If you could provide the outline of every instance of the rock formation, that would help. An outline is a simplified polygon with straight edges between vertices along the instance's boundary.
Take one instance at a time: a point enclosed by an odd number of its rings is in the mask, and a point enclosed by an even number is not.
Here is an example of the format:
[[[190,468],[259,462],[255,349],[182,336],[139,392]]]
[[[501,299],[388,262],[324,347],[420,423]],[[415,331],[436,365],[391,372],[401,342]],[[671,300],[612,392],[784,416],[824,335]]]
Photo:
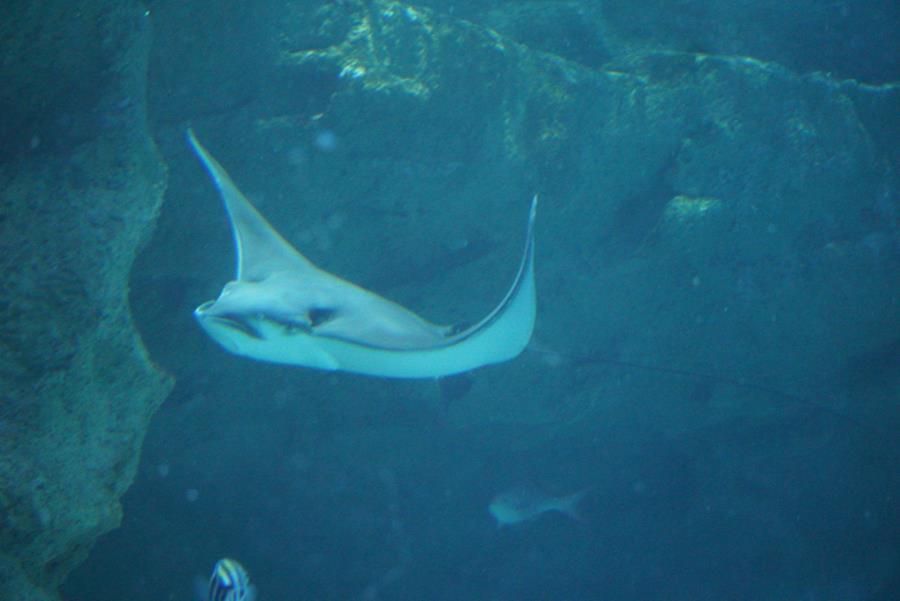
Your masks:
[[[147,422],[169,390],[170,382],[149,360],[132,323],[128,299],[129,272],[137,251],[151,233],[166,184],[166,170],[147,131],[145,109],[146,66],[150,38],[146,15],[137,3],[71,3],[56,1],[6,3],[0,26],[3,53],[0,133],[4,145],[0,154],[0,351],[0,598],[21,601],[56,600],[56,588],[85,557],[98,536],[117,526],[122,518],[119,498],[133,481]]]

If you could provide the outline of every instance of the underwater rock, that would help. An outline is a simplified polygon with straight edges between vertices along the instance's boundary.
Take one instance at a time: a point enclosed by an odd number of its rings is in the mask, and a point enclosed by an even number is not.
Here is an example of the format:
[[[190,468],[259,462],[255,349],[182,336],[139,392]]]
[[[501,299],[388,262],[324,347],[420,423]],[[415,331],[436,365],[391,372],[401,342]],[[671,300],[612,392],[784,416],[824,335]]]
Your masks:
[[[145,12],[139,3],[83,3],[74,19],[71,3],[61,2],[19,2],[5,8],[2,23],[4,60],[0,109],[5,118],[0,127],[5,145],[0,156],[0,268],[4,274],[0,292],[0,561],[0,598],[21,601],[57,599],[56,588],[86,556],[97,537],[120,524],[120,498],[133,480],[148,420],[169,391],[170,382],[149,360],[132,323],[128,300],[129,271],[136,252],[152,231],[168,176],[147,130],[144,103],[149,35]]]
[[[468,219],[454,205],[473,207],[485,215],[503,214],[524,180],[544,197],[540,228],[553,245],[541,246],[539,276],[558,285],[540,288],[542,318],[536,335],[554,352],[581,366],[597,365],[601,356],[622,358],[662,368],[715,375],[730,383],[765,383],[773,389],[813,396],[856,355],[889,344],[898,334],[895,280],[887,277],[894,255],[870,251],[873,230],[892,247],[898,227],[894,219],[873,224],[870,215],[892,185],[888,144],[874,142],[871,133],[886,112],[859,117],[867,98],[886,98],[894,88],[835,83],[825,75],[804,76],[752,56],[728,56],[632,46],[597,68],[531,48],[484,27],[417,6],[386,0],[295,5],[281,17],[279,71],[269,96],[295,98],[306,90],[316,97],[316,116],[292,113],[287,102],[270,101],[285,112],[259,118],[260,132],[276,146],[318,127],[333,133],[357,157],[354,177],[331,183],[353,198],[353,185],[368,186],[380,169],[380,209],[418,215],[419,248],[449,237],[447,224]],[[441,182],[407,178],[399,199],[388,186],[404,174],[389,167],[424,158],[462,164],[453,178],[454,206],[427,208]],[[516,403],[516,420],[541,422],[558,418],[556,406],[533,398],[538,372],[503,384]],[[504,411],[492,400],[473,393],[469,419],[479,422]],[[511,240],[514,234],[499,222],[496,237]],[[345,241],[346,256],[366,254]],[[327,190],[328,167],[315,178]],[[520,6],[510,24],[528,13]],[[542,3],[528,3],[529,10],[540,12]],[[710,388],[712,403],[723,388]],[[576,400],[585,411],[592,401]]]
[[[751,2],[740,0],[650,0],[638,3],[627,0],[604,0],[601,10],[607,34],[617,49],[626,52],[635,47],[715,54],[752,56],[765,61],[776,61],[796,72],[820,71],[842,78],[850,78],[875,84],[896,81],[900,76],[900,55],[896,33],[900,17],[895,3],[890,0],[876,0],[868,2],[822,2],[815,0],[803,0],[787,3],[776,0],[758,0]]]
[[[496,30],[503,35],[527,46],[533,50],[547,52],[591,68],[600,68],[611,59],[611,54],[604,41],[607,36],[604,30],[604,24],[599,4],[585,2],[545,1],[520,1],[507,3],[486,12],[483,17],[474,20]]]

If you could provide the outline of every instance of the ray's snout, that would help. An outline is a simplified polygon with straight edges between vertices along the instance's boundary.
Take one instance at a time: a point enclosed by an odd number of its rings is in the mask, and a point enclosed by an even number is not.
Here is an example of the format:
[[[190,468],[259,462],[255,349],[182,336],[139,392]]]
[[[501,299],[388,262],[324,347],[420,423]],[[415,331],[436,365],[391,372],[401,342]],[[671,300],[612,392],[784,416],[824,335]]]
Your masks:
[[[204,316],[215,303],[215,301],[211,300],[205,302],[201,304],[194,310],[194,314],[198,319]]]

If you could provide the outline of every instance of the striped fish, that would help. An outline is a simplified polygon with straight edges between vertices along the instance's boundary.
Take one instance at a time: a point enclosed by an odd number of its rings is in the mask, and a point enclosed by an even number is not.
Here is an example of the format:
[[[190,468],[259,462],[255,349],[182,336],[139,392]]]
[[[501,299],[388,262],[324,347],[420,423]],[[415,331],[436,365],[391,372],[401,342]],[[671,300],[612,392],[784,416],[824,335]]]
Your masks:
[[[248,573],[240,563],[233,559],[223,558],[215,564],[209,584],[207,601],[255,601],[255,588],[250,583]]]

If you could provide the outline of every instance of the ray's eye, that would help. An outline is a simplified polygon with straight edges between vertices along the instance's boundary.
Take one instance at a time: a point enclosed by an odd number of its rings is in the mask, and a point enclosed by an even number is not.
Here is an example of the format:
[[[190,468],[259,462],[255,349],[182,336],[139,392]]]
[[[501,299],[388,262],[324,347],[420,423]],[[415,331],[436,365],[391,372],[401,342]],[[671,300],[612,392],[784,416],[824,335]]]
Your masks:
[[[336,313],[335,309],[324,307],[313,307],[308,312],[308,318],[310,326],[314,328],[326,322],[331,320],[335,317]]]

